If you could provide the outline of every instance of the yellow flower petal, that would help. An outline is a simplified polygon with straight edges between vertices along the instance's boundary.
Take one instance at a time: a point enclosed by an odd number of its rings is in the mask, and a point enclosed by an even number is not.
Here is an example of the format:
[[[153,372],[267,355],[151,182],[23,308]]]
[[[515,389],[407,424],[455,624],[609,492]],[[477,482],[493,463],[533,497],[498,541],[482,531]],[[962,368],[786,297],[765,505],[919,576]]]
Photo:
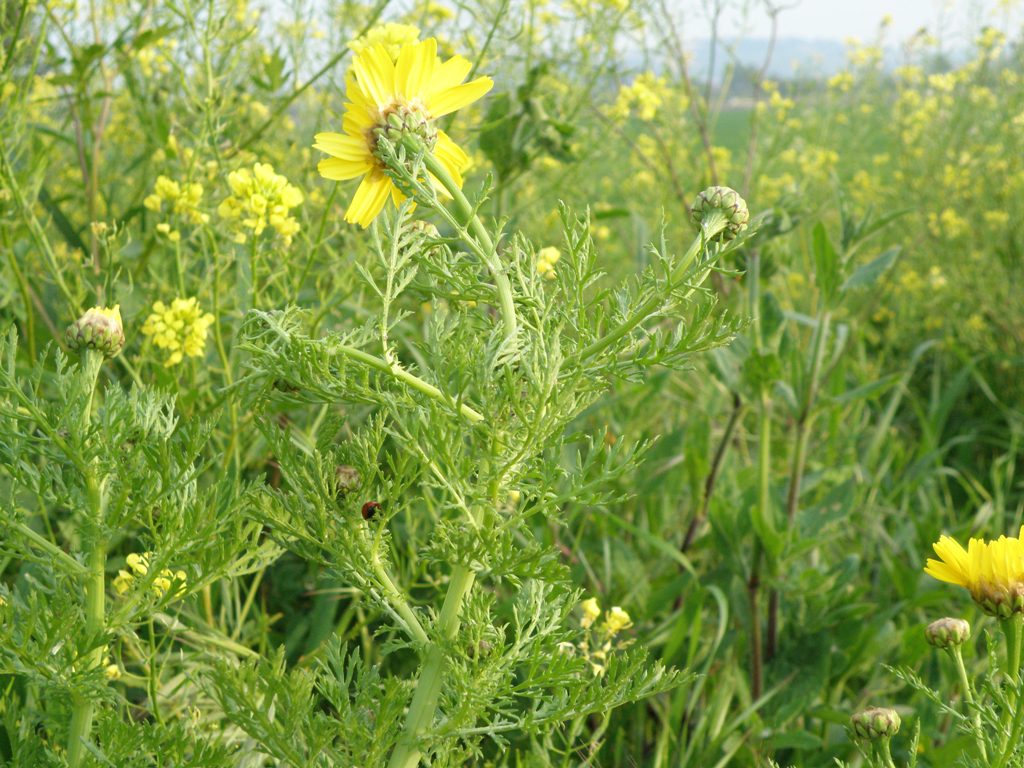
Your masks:
[[[322,151],[334,157],[352,161],[364,161],[368,162],[372,159],[366,141],[350,135],[335,133],[317,133],[315,137],[314,148]]]
[[[407,98],[411,98],[422,93],[425,87],[432,80],[437,57],[436,39],[432,38],[416,44],[403,46],[395,66],[395,85],[397,92]]]
[[[437,94],[431,98],[427,105],[430,115],[434,118],[441,117],[457,110],[477,100],[493,88],[493,80],[488,77],[482,77],[467,83],[450,88]]]
[[[317,168],[320,175],[327,179],[339,181],[351,180],[369,172],[373,169],[373,163],[366,161],[354,161],[333,157],[323,159],[319,162]]]
[[[472,62],[461,56],[455,56],[436,67],[433,79],[429,84],[424,95],[427,99],[438,93],[448,90],[462,83],[472,70]]]
[[[468,165],[469,159],[465,152],[443,131],[439,131],[434,153],[437,158],[446,168],[460,187],[463,185],[462,170]]]
[[[380,108],[388,106],[393,100],[395,93],[395,67],[385,47],[379,43],[360,52],[353,63],[353,71],[360,89]]]
[[[928,559],[925,573],[941,581],[954,584],[961,586],[968,586],[965,576],[963,572],[943,562],[931,559]]]
[[[387,199],[392,183],[386,176],[381,173],[374,172],[365,176],[358,188],[345,214],[345,220],[350,223],[356,223],[365,229],[381,211]]]

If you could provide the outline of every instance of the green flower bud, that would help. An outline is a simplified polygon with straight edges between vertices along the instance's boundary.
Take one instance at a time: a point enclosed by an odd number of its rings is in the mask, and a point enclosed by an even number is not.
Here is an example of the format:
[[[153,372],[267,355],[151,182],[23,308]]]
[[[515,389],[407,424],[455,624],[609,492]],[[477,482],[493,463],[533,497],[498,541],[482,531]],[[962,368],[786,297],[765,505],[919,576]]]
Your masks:
[[[113,357],[120,353],[126,342],[118,304],[114,308],[92,307],[66,329],[65,341],[72,350],[92,349],[103,353],[105,357]]]
[[[856,713],[851,718],[853,729],[858,738],[874,740],[891,738],[899,731],[901,720],[897,712],[892,708],[873,707]]]
[[[967,621],[960,619],[946,617],[929,624],[925,631],[926,638],[929,644],[940,649],[946,649],[959,646],[971,638],[971,628]]]
[[[715,240],[727,241],[733,239],[741,232],[746,229],[749,219],[749,212],[746,204],[742,197],[734,190],[728,187],[718,186],[712,186],[699,193],[691,208],[691,216],[698,225],[702,225],[707,218],[714,212],[720,212],[726,218],[726,227],[720,232],[711,238]]]
[[[1002,620],[1010,618],[1014,614],[1024,614],[1024,585],[1017,583],[1004,585],[998,584],[987,584],[979,585],[977,589],[972,592],[975,602],[989,615]]]
[[[422,110],[403,105],[396,105],[384,117],[382,122],[374,131],[376,139],[385,138],[391,144],[397,146],[406,135],[413,135],[420,139],[427,150],[433,150],[437,142],[438,132],[436,127]],[[388,159],[383,153],[379,152],[374,141],[374,153],[381,161],[386,163]]]
[[[360,473],[356,468],[348,465],[337,465],[335,471],[336,487],[336,491],[338,498],[343,498],[353,491],[359,488],[361,481]]]

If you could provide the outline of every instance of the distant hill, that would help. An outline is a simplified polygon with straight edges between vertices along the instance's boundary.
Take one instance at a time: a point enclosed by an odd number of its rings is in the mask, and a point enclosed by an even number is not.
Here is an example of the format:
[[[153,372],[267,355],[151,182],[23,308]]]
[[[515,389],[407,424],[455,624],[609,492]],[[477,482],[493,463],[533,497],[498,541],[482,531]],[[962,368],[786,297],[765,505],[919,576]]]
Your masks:
[[[840,41],[828,39],[784,38],[777,39],[768,72],[769,78],[786,79],[798,74],[806,76],[829,76],[843,69],[846,63],[846,46]],[[719,40],[716,55],[714,80],[720,80],[731,55],[743,65],[758,68],[763,64],[769,42],[767,38],[749,38],[745,39]],[[689,49],[693,55],[691,72],[695,78],[707,79],[711,43],[709,39],[700,39],[690,42]]]

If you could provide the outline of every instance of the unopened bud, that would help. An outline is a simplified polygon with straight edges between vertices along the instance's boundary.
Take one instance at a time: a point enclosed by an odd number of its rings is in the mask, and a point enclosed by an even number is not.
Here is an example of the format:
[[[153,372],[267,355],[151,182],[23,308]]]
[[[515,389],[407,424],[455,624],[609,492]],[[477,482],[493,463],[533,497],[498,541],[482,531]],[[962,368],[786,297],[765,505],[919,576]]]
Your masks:
[[[691,208],[691,216],[698,225],[702,225],[711,214],[718,212],[725,217],[726,223],[725,228],[710,239],[726,241],[733,239],[741,232],[746,229],[749,219],[749,213],[746,203],[740,195],[732,188],[720,186],[712,186],[699,193]]]
[[[419,139],[427,150],[432,150],[437,142],[438,134],[436,126],[429,120],[427,115],[423,110],[403,105],[399,105],[392,108],[384,117],[383,123],[373,130],[377,139],[385,139],[393,146],[399,145],[406,136],[413,136]],[[378,159],[385,163],[389,161],[387,154],[382,154],[376,146],[374,152]]]
[[[961,619],[946,617],[929,624],[925,631],[926,638],[929,644],[940,649],[947,649],[953,647],[958,647],[971,638],[971,631],[969,623]]]
[[[336,488],[337,497],[342,498],[359,487],[361,480],[358,470],[354,467],[347,465],[338,465],[335,470]]]
[[[850,718],[856,737],[873,740],[890,738],[898,732],[901,724],[901,720],[897,712],[892,708],[873,707],[857,713]]]
[[[124,348],[125,340],[123,327],[118,304],[112,308],[94,307],[88,310],[77,320],[67,327],[65,339],[69,347],[74,350],[85,348],[102,352],[106,358],[115,356]]]

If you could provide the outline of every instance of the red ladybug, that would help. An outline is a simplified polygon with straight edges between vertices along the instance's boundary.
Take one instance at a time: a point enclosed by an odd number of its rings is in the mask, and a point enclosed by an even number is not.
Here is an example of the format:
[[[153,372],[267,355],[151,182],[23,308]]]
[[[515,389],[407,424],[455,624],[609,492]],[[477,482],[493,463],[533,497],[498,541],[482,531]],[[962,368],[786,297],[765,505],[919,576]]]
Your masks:
[[[370,501],[365,503],[362,507],[361,513],[364,520],[369,520],[373,518],[378,510],[381,506],[381,504],[375,501]]]

